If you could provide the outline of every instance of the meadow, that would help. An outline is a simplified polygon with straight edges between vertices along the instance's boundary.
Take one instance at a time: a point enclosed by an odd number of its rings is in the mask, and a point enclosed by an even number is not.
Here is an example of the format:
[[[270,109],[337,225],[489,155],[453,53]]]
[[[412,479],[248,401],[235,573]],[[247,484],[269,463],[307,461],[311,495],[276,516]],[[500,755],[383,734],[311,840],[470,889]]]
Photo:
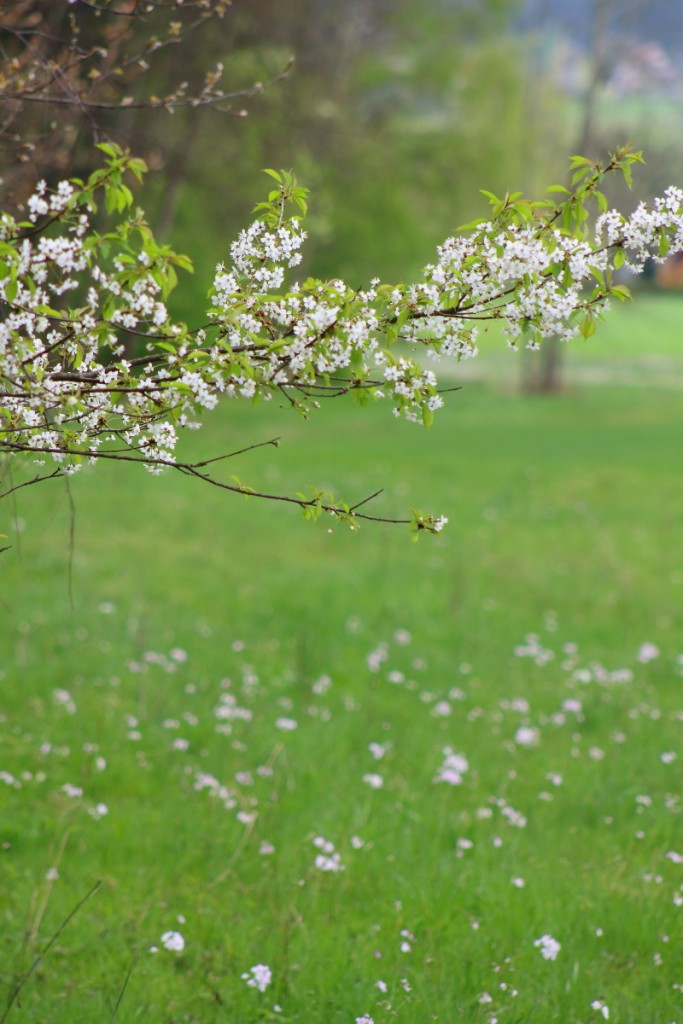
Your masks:
[[[104,465],[73,478],[70,494],[57,484],[26,487],[4,502],[0,640],[0,886],[0,1021],[349,1024],[551,1024],[683,1024],[681,762],[683,707],[682,301],[646,296],[616,313],[597,336],[572,352],[566,392],[554,397],[519,397],[513,354],[491,352],[453,376],[464,381],[429,431],[395,420],[383,404],[356,410],[332,401],[307,422],[275,406],[224,405],[186,443],[186,455],[200,458],[278,437],[282,441],[233,460],[225,470],[252,485],[292,493],[318,483],[353,502],[382,487],[371,507],[378,515],[401,515],[414,506],[450,518],[444,534],[413,542],[406,527],[367,526],[354,534],[324,518],[310,525],[296,509],[232,496],[174,474],[155,479],[135,467]]]

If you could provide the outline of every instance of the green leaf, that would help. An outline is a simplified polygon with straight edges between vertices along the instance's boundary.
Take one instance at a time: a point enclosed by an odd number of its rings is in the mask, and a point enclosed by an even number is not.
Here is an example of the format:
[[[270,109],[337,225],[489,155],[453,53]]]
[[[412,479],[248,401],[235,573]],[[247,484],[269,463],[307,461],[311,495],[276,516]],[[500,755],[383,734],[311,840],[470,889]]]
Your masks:
[[[494,207],[498,204],[504,203],[496,195],[489,191],[481,188],[480,192],[488,199],[490,206]]]
[[[630,289],[624,285],[613,285],[610,290],[610,294],[616,297],[620,301],[630,300],[632,296]]]
[[[422,419],[423,425],[427,428],[431,427],[434,421],[434,411],[426,406],[423,406],[422,411]]]
[[[281,174],[277,171],[271,168],[262,169],[264,173],[270,176],[280,184],[282,184],[282,178]]]
[[[146,173],[148,169],[145,161],[139,158],[133,158],[128,163],[128,168],[138,181],[141,182],[144,174]]]
[[[119,147],[114,144],[108,143],[97,143],[94,147],[106,155],[114,158],[121,155],[121,151]]]
[[[603,193],[596,191],[594,194],[597,204],[601,212],[606,212],[608,208],[608,203],[607,199]]]
[[[133,193],[123,182],[119,187],[119,210],[124,210],[133,203],[134,199]]]
[[[456,230],[459,232],[462,231],[466,231],[474,229],[486,222],[486,218],[478,218],[466,224],[458,226]]]
[[[293,198],[294,201],[301,211],[304,216],[306,216],[308,208],[307,202],[303,197],[298,195],[294,195]]]
[[[569,160],[569,164],[571,168],[582,167],[593,167],[594,165],[593,161],[583,156],[579,155],[572,155]]]
[[[189,256],[182,254],[175,254],[170,258],[170,262],[184,270],[194,274],[194,268],[192,260]]]
[[[586,173],[585,169],[580,169],[575,171],[571,178],[571,184],[573,185],[584,179],[586,177]]]
[[[172,266],[168,266],[166,272],[164,281],[162,287],[162,292],[164,299],[168,297],[171,292],[175,289],[178,280],[176,272]]]

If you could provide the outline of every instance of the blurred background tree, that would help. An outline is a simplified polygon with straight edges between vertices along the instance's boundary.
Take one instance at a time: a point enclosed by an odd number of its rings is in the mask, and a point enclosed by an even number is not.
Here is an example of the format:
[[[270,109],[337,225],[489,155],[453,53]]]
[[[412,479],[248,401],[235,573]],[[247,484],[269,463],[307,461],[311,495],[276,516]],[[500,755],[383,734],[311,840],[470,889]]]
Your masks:
[[[221,66],[209,67],[201,43],[201,30],[221,23],[229,0],[70,0],[49,5],[37,0],[6,0],[0,11],[0,153],[3,159],[5,204],[20,204],[41,176],[50,179],[91,169],[98,159],[92,144],[124,135],[140,141],[143,149],[150,125],[163,112],[173,113],[184,108],[200,111],[207,105],[234,113],[233,103],[261,90],[261,82],[228,94],[220,86]]]
[[[253,169],[266,166],[292,167],[314,194],[308,226],[312,238],[307,269],[322,276],[337,275],[359,285],[376,275],[391,279],[409,278],[420,270],[446,232],[486,211],[478,189],[528,188],[545,179],[556,161],[562,120],[553,116],[553,102],[562,103],[559,92],[547,87],[534,96],[535,117],[527,117],[529,38],[513,31],[519,5],[511,0],[447,3],[431,0],[416,15],[413,5],[377,0],[340,5],[317,0],[294,0],[285,11],[271,0],[232,7],[224,64],[235,81],[269,78],[293,56],[293,70],[286,80],[257,99],[237,131],[232,124],[221,126],[206,112],[199,127],[188,112],[183,136],[192,141],[183,151],[184,184],[168,190],[168,171],[157,176],[157,204],[162,227],[175,223],[176,237],[186,248],[201,224],[202,251],[193,251],[203,280],[261,190]]]
[[[535,36],[539,81],[552,81],[562,90],[565,125],[564,144],[596,160],[630,139],[645,151],[646,164],[640,168],[631,191],[623,180],[610,182],[606,190],[610,203],[620,209],[632,209],[638,201],[661,193],[670,182],[680,181],[683,164],[680,101],[683,91],[683,7],[674,0],[659,0],[655,5],[644,0],[578,0],[570,5],[562,0],[526,0],[519,23],[521,32]],[[527,353],[522,363],[522,389],[533,392],[557,392],[564,386],[562,366],[569,353],[557,338],[546,340],[539,355]]]
[[[1,7],[0,139],[5,206],[22,200],[38,176],[51,180],[93,168],[92,140],[112,138],[146,159],[152,171],[143,198],[158,234],[192,255],[198,273],[175,299],[175,313],[193,321],[200,315],[211,273],[262,192],[261,167],[291,167],[312,191],[307,270],[320,276],[337,275],[360,285],[374,276],[410,279],[432,256],[434,246],[456,227],[487,211],[478,189],[539,191],[548,181],[562,180],[568,153],[584,148],[595,158],[629,138],[647,150],[648,163],[633,196],[613,195],[621,209],[679,179],[683,150],[680,116],[683,75],[683,9],[677,0],[579,0],[425,0],[418,10],[406,0],[287,0],[82,0],[46,4],[38,0],[5,0]]]

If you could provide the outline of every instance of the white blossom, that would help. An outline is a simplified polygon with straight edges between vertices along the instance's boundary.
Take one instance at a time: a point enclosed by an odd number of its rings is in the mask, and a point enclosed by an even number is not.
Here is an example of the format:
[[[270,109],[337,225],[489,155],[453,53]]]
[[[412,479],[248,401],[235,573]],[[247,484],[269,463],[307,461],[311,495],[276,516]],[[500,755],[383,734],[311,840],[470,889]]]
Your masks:
[[[269,966],[262,964],[256,964],[247,971],[242,974],[241,978],[246,981],[248,987],[257,989],[261,993],[265,992],[272,980],[272,973]]]
[[[170,951],[181,952],[185,949],[185,940],[181,933],[174,931],[168,931],[163,933],[160,940],[165,949]]]
[[[561,949],[560,943],[550,935],[545,934],[534,942],[534,946],[539,949],[542,956],[545,960],[555,961]]]
[[[357,291],[340,279],[292,281],[307,236],[298,217],[288,217],[284,204],[277,215],[254,220],[228,248],[228,258],[217,266],[210,293],[207,325],[194,332],[169,314],[163,281],[173,265],[127,227],[130,214],[118,213],[123,229],[108,253],[94,228],[90,194],[66,180],[50,189],[40,181],[26,204],[33,231],[26,233],[8,214],[0,217],[0,238],[6,246],[0,289],[6,312],[0,328],[0,381],[4,412],[2,450],[53,464],[65,474],[122,448],[154,474],[174,464],[179,431],[198,427],[198,412],[212,409],[221,397],[255,399],[293,390],[302,406],[314,409],[318,396],[362,388],[377,399],[388,398],[395,414],[414,422],[428,422],[443,404],[436,372],[423,366],[427,357],[437,366],[441,358],[469,359],[477,356],[479,331],[497,319],[509,346],[534,348],[551,335],[567,341],[583,330],[586,335],[618,289],[606,282],[618,256],[637,272],[649,255],[656,259],[683,249],[683,190],[674,186],[627,217],[612,209],[600,214],[592,240],[554,216],[526,218],[507,208],[462,236],[445,239],[417,282],[386,287],[376,279]],[[136,333],[143,354],[135,360],[125,359],[123,333]],[[415,526],[438,534],[448,522],[445,516],[417,518]],[[445,765],[438,781],[457,782],[458,769]],[[644,663],[657,656],[653,645],[643,644],[638,657]],[[622,152],[612,169],[631,161]],[[399,355],[392,346],[399,337],[404,344]],[[52,223],[48,234],[40,222],[44,216]],[[68,304],[77,293],[79,307]]]

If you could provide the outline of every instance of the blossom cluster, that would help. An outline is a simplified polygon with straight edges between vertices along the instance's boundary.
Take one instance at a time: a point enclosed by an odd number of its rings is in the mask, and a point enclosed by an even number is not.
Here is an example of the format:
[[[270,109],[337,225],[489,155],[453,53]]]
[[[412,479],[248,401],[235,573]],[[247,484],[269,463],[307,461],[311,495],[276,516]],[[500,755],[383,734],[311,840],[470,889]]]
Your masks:
[[[516,196],[492,197],[492,217],[443,243],[417,283],[392,286],[373,280],[367,288],[355,288],[341,280],[288,280],[303,257],[305,200],[291,175],[269,172],[279,182],[253,223],[231,245],[227,262],[218,265],[210,292],[207,324],[194,330],[172,317],[165,302],[176,281],[176,268],[191,269],[188,259],[157,243],[121,176],[141,176],[145,165],[107,144],[105,165],[84,184],[62,181],[52,191],[41,181],[27,202],[28,220],[20,223],[5,213],[0,220],[0,451],[58,465],[55,473],[70,473],[99,458],[135,458],[155,473],[174,463],[179,429],[198,427],[197,416],[224,397],[268,399],[280,394],[305,413],[323,397],[353,392],[390,400],[396,414],[428,425],[442,402],[437,374],[424,366],[425,357],[465,359],[476,357],[478,332],[498,320],[509,345],[534,348],[551,335],[567,341],[580,332],[588,336],[611,297],[626,298],[627,289],[613,283],[612,271],[623,262],[638,271],[649,254],[660,260],[670,250],[683,249],[683,191],[673,187],[651,205],[641,204],[630,217],[605,208],[591,236],[586,224],[588,200],[600,195],[597,186],[608,171],[623,170],[639,156],[622,150],[605,167],[578,159],[577,189],[560,203],[533,203]],[[102,198],[116,221],[111,231],[101,234],[93,217]],[[447,520],[426,517],[418,526],[438,532]]]
[[[534,942],[534,946],[539,949],[542,959],[554,961],[557,957],[561,949],[560,943],[550,935],[545,934]]]
[[[651,258],[661,263],[670,251],[677,252],[683,249],[683,223],[681,219],[681,210],[683,206],[683,189],[672,186],[665,190],[663,197],[656,198],[653,204],[640,203],[630,218],[626,218],[616,210],[607,211],[599,217],[596,226],[596,236],[608,245],[621,244],[626,254],[628,265],[636,272],[642,271],[646,259]]]
[[[263,993],[271,983],[272,977],[272,973],[269,966],[262,964],[256,964],[246,972],[242,973],[241,978],[246,981],[248,987],[257,989],[259,992]]]

